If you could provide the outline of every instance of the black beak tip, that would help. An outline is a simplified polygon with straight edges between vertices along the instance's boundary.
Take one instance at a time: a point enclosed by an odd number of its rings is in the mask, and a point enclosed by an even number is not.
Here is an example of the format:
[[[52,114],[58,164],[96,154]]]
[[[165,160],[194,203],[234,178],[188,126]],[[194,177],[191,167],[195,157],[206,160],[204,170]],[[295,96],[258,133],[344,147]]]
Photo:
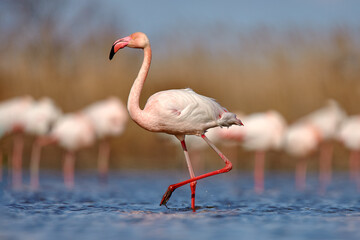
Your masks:
[[[109,56],[109,60],[112,60],[113,56],[115,55],[114,46],[115,45],[113,45],[110,52]]]

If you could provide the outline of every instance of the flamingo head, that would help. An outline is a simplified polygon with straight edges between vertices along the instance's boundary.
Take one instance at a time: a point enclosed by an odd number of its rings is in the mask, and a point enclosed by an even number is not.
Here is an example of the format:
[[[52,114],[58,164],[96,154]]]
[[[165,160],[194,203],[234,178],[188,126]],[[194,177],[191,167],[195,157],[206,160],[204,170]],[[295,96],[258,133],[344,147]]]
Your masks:
[[[125,47],[136,48],[142,48],[142,49],[150,45],[147,37],[144,33],[140,32],[136,32],[126,37],[119,39],[113,43],[110,53],[109,58],[111,60],[117,51]]]

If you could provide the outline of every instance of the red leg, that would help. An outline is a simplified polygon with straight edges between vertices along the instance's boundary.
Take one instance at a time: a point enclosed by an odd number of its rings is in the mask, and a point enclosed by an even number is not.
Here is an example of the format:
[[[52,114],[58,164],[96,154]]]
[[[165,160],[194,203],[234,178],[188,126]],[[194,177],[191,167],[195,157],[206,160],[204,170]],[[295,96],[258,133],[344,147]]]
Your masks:
[[[320,171],[319,175],[320,187],[320,193],[324,193],[325,192],[328,185],[330,184],[332,176],[332,164],[333,148],[333,144],[329,143],[324,143],[320,148],[319,167],[319,171]]]
[[[107,182],[109,163],[110,147],[109,143],[107,139],[101,141],[99,147],[98,166],[98,170],[99,178],[100,182],[106,183]]]
[[[69,151],[68,150],[65,154],[64,163],[64,182],[65,186],[69,189],[73,189],[74,185],[74,172],[75,156],[73,152]]]
[[[42,146],[40,145],[39,141],[36,140],[33,144],[31,156],[30,165],[30,185],[31,189],[36,190],[38,189],[39,185],[39,168],[40,162],[41,150]]]
[[[296,166],[296,189],[300,191],[301,191],[305,190],[306,186],[306,180],[307,164],[307,160],[304,158],[300,159],[299,159]]]
[[[38,189],[39,185],[39,168],[41,156],[41,151],[44,146],[56,143],[56,139],[46,136],[41,136],[36,139],[33,145],[32,150],[30,162],[30,185],[31,189],[36,190]]]
[[[21,188],[22,182],[22,156],[24,143],[23,134],[21,133],[16,133],[14,136],[13,156],[12,159],[12,185],[14,189],[18,189]]]
[[[264,189],[264,174],[265,156],[265,152],[263,151],[257,151],[256,153],[255,151],[255,156],[254,175],[254,188],[255,192],[259,194],[263,193]]]
[[[192,164],[190,160],[189,154],[186,145],[184,137],[183,139],[180,138],[181,143],[184,153],[188,168],[190,176],[191,179],[195,178],[195,174],[193,169]],[[191,206],[193,210],[194,212],[195,210],[195,197],[196,185],[197,183],[198,182],[194,181],[190,183],[191,193]]]
[[[160,205],[166,205],[166,204],[170,198],[173,191],[179,187],[180,187],[187,184],[204,178],[223,173],[229,172],[232,168],[232,164],[209,140],[203,133],[201,136],[207,143],[222,159],[225,163],[226,164],[224,168],[195,177],[176,184],[173,184],[169,186],[160,203]]]

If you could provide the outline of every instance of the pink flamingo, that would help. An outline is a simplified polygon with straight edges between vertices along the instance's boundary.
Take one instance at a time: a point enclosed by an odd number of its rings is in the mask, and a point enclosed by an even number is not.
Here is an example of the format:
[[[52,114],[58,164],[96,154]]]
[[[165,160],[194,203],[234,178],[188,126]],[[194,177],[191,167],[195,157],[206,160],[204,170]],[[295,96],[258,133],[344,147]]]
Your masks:
[[[143,63],[130,91],[127,105],[131,118],[140,126],[147,130],[154,132],[162,132],[174,135],[178,138],[181,143],[184,153],[190,175],[190,179],[169,186],[159,205],[166,205],[173,191],[179,187],[190,183],[191,193],[191,207],[195,212],[195,197],[196,181],[211,176],[227,172],[232,169],[232,164],[213,144],[205,135],[206,130],[218,126],[224,126],[228,127],[234,124],[238,125],[242,125],[241,121],[237,119],[235,114],[229,112],[214,100],[196,93],[190,89],[169,90],[159,92],[151,96],[148,100],[143,110],[139,107],[140,95],[150,67],[151,59],[151,50],[149,41],[147,37],[144,33],[138,32],[116,41],[112,46],[109,58],[111,60],[116,52],[124,47],[137,48],[143,49],[144,53]],[[225,167],[221,169],[201,175],[196,177],[193,170],[190,160],[185,142],[185,135],[197,135],[202,137],[207,143],[222,159],[225,163]]]
[[[320,193],[324,193],[327,187],[331,181],[332,175],[332,167],[333,147],[334,149],[333,141],[336,137],[340,123],[345,118],[346,114],[344,111],[335,100],[328,100],[327,105],[317,110],[306,116],[299,121],[309,122],[312,126],[316,128],[318,132],[320,137],[319,154],[319,171]]]
[[[65,185],[68,189],[72,189],[74,186],[74,175],[75,153],[78,150],[82,148],[87,147],[93,144],[95,140],[95,132],[92,124],[89,118],[85,115],[81,113],[76,113],[72,114],[66,114],[56,121],[49,135],[42,138],[38,141],[38,148],[32,156],[33,159],[31,161],[38,163],[40,156],[40,151],[42,147],[47,145],[56,143],[60,146],[65,149],[64,163],[63,167],[64,177],[64,181]]]
[[[125,129],[125,126],[128,120],[128,114],[124,105],[119,99],[114,97],[109,98],[95,103],[91,105],[84,110],[84,113],[89,117],[92,122],[98,139],[100,139],[98,165],[99,176],[100,180],[105,182],[107,180],[110,150],[109,137],[118,135],[122,134]]]
[[[304,122],[298,122],[288,127],[288,128],[284,135],[283,146],[284,150],[290,155],[298,158],[296,166],[295,178],[296,186],[297,190],[303,191],[306,187],[307,158],[309,155],[317,150],[319,144],[320,136],[318,131],[315,127],[308,123]]]
[[[34,100],[29,96],[22,97],[17,97],[6,101],[1,104],[0,109],[0,128],[4,135],[13,135],[13,141],[12,166],[12,185],[13,189],[20,189],[22,185],[22,156],[24,144],[24,138],[23,140],[24,130],[24,125],[23,118],[24,114],[32,105]]]
[[[350,179],[356,182],[358,190],[360,191],[360,134],[360,115],[354,115],[343,121],[340,128],[338,135],[338,139],[343,143],[346,148],[350,150],[349,167]]]
[[[229,140],[240,143],[245,150],[255,151],[254,174],[254,188],[255,192],[261,194],[264,190],[264,184],[265,152],[271,150],[278,150],[281,146],[283,136],[286,126],[286,120],[276,111],[270,110],[263,113],[254,113],[243,117],[243,121],[247,128],[241,128],[238,126],[233,126],[227,129],[220,129],[217,131],[220,138]]]
[[[24,126],[26,133],[36,136],[35,140],[32,147],[32,156],[30,162],[30,187],[34,190],[38,189],[39,183],[39,174],[40,156],[41,146],[44,142],[47,137],[46,135],[50,130],[52,125],[61,115],[61,111],[54,103],[51,99],[47,98],[43,98],[33,104],[32,107],[27,110],[24,115]]]
[[[250,151],[255,151],[254,176],[254,188],[256,193],[262,193],[264,190],[264,181],[265,155],[266,151],[273,150],[279,150],[281,146],[283,135],[285,131],[286,127],[286,121],[277,111],[271,110],[264,113],[257,113],[249,115],[245,118],[243,120],[247,128],[244,128],[244,132],[242,144],[243,148]]]

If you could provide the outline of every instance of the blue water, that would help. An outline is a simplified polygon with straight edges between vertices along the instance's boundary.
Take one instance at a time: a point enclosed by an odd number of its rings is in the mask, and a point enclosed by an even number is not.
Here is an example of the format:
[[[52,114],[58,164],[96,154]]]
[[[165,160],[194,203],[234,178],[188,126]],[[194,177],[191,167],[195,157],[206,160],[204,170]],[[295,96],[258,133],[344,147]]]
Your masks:
[[[47,172],[41,176],[41,189],[34,193],[25,187],[29,179],[24,179],[25,188],[20,191],[12,191],[5,180],[0,185],[0,239],[10,240],[23,239],[140,239],[340,239],[360,239],[360,195],[345,173],[338,173],[334,175],[332,183],[326,193],[321,195],[318,192],[317,175],[309,175],[307,191],[301,193],[294,191],[294,182],[292,174],[276,173],[266,173],[266,191],[260,195],[254,193],[252,187],[252,177],[250,173],[231,172],[227,174],[213,177],[198,182],[196,203],[198,210],[194,214],[190,208],[190,190],[188,185],[176,190],[169,201],[168,208],[158,205],[168,185],[187,178],[185,172],[163,172],[117,172],[111,174],[107,185],[99,184],[94,173],[79,172],[76,177],[76,188],[71,191],[65,189],[60,173]]]

